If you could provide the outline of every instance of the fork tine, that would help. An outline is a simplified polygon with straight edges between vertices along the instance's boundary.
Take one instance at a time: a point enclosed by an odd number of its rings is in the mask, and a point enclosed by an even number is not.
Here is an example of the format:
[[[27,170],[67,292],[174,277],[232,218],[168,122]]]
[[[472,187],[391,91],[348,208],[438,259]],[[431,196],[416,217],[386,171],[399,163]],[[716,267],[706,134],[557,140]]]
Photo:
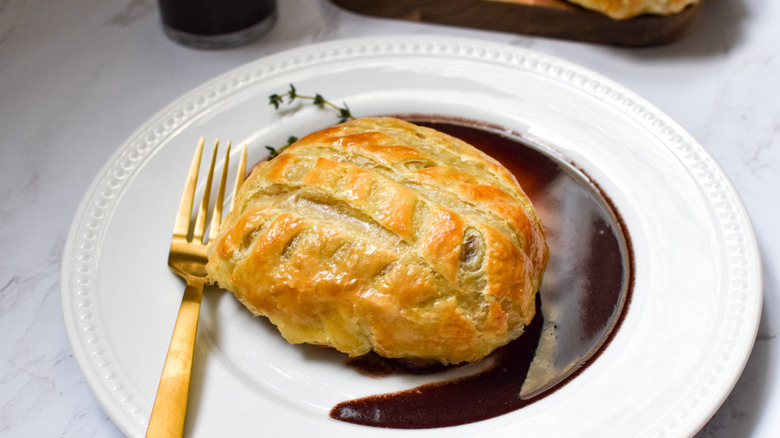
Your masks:
[[[216,236],[220,228],[223,212],[223,208],[225,189],[229,165],[229,160],[231,148],[231,143],[228,142],[219,186],[217,196],[214,207],[211,222],[209,228],[209,233],[208,240],[213,240]]]
[[[236,196],[239,189],[246,177],[247,148],[246,144],[244,144],[242,150],[239,162],[236,178],[232,195],[232,201],[231,210],[235,207],[236,203]]]
[[[208,281],[208,275],[205,268],[207,261],[207,247],[203,240],[207,219],[207,213],[218,151],[219,141],[215,143],[202,200],[199,206],[191,239],[188,239],[189,229],[203,151],[204,139],[200,138],[192,161],[177,215],[168,261],[169,267],[187,283],[165,361],[147,430],[147,438],[182,436],[185,421],[194,350],[203,290]],[[231,147],[228,143],[209,235],[209,240],[216,233],[221,222]],[[236,187],[244,179],[246,165],[246,147],[244,147],[238,173]]]
[[[190,223],[193,205],[199,170],[202,152],[205,138],[201,137],[196,148],[187,177],[177,214],[174,226],[174,236],[182,237],[186,238],[189,232]]]
[[[208,173],[204,190],[203,197],[196,219],[194,228],[192,242],[202,242],[206,224],[206,217],[210,199],[210,195],[216,158],[218,149],[219,141],[216,140]]]

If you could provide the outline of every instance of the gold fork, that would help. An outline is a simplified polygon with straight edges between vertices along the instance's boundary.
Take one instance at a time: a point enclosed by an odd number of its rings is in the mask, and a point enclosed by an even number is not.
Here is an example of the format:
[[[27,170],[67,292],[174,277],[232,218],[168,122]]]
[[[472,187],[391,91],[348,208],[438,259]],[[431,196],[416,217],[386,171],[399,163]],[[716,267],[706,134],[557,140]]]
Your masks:
[[[208,241],[214,239],[221,223],[230,152],[230,142],[227,146],[221,178],[209,228],[209,236],[204,240],[213,176],[219,141],[216,140],[202,200],[190,235],[192,211],[204,142],[202,137],[199,142],[189,170],[174,227],[168,262],[169,268],[187,282],[177,318],[145,437],[181,437],[184,426],[196,335],[203,291],[208,279],[205,268],[207,260],[206,250]],[[237,189],[243,181],[246,170],[246,145],[242,150],[233,192],[233,203]]]

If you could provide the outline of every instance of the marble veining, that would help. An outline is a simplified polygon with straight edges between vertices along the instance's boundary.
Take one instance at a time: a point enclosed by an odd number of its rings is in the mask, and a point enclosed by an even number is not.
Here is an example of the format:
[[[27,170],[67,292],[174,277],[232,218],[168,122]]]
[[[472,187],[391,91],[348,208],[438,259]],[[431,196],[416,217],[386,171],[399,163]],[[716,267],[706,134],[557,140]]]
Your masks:
[[[780,3],[757,0],[709,0],[698,28],[684,40],[668,46],[644,50],[617,49],[556,40],[365,17],[341,10],[325,0],[289,0],[280,2],[280,18],[272,32],[256,43],[230,51],[204,52],[181,47],[164,38],[154,0],[64,0],[59,2],[0,0],[0,130],[4,137],[0,165],[0,241],[3,256],[0,268],[0,389],[0,436],[121,437],[82,378],[64,331],[60,297],[60,266],[65,238],[83,193],[106,160],[134,130],[169,102],[212,77],[263,56],[299,46],[346,37],[401,34],[421,34],[462,36],[526,47],[580,64],[636,91],[671,116],[706,148],[734,185],[751,218],[760,245],[764,277],[764,311],[756,344],[741,378],[718,412],[698,435],[702,437],[723,438],[736,436],[773,437],[780,428],[780,350],[777,339],[779,314],[780,233],[775,232],[780,208],[775,200],[780,182],[780,80],[780,55],[775,47],[780,35]]]
[[[156,10],[156,3],[152,0],[131,0],[122,11],[116,13],[109,21],[109,23],[121,26],[127,26],[132,25],[135,21],[155,12]]]

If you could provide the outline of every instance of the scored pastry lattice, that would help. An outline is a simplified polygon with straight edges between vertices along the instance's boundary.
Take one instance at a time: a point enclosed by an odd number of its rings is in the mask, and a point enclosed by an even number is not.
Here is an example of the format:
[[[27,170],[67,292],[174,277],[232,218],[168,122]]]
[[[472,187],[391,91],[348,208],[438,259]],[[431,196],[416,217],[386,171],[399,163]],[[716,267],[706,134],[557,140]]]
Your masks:
[[[309,135],[254,170],[242,188],[217,244],[210,249],[209,273],[213,281],[234,293],[253,313],[267,316],[290,342],[328,345],[355,356],[372,350],[389,357],[423,359],[451,363],[476,360],[520,335],[534,314],[534,299],[548,258],[543,229],[530,202],[507,169],[469,145],[437,131],[391,118],[366,118],[353,121]]]

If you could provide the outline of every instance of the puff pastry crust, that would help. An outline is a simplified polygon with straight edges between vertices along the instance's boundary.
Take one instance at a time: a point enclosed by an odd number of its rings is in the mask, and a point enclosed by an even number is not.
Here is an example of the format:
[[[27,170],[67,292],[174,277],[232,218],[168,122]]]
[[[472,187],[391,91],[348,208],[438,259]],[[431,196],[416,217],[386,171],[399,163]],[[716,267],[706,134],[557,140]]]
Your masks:
[[[209,247],[209,280],[232,292],[254,314],[267,316],[289,342],[327,345],[356,357],[372,350],[385,357],[454,363],[477,360],[519,336],[535,314],[535,297],[547,263],[548,253],[543,227],[532,205],[510,172],[493,159],[463,141],[440,132],[394,118],[360,118],[306,136],[269,161],[258,164],[238,192],[236,206],[226,218],[220,235]]]
[[[700,0],[568,0],[569,2],[577,4],[586,8],[601,12],[615,19],[627,19],[644,14],[667,15],[675,14],[680,12],[687,7],[702,1]]]

